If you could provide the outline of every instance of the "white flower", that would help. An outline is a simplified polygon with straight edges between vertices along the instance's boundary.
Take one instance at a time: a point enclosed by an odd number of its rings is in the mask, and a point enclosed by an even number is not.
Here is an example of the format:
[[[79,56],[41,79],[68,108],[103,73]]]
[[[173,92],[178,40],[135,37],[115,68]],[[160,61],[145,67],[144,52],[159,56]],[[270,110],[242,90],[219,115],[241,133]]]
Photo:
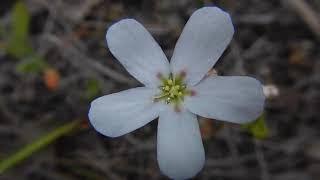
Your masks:
[[[205,159],[205,155],[196,115],[237,123],[245,123],[255,119],[259,116],[263,109],[265,99],[261,85],[256,79],[244,76],[231,76],[227,77],[217,76],[205,77],[206,73],[212,68],[224,51],[232,38],[234,30],[229,14],[215,7],[204,7],[194,12],[187,23],[177,43],[170,63],[158,44],[141,24],[132,19],[124,19],[111,26],[108,30],[106,36],[108,46],[113,55],[118,59],[128,72],[146,86],[139,87],[100,97],[93,101],[89,113],[90,122],[97,131],[109,137],[118,137],[141,127],[159,116],[157,140],[157,159],[162,172],[173,179],[183,179],[193,177],[202,169]]]

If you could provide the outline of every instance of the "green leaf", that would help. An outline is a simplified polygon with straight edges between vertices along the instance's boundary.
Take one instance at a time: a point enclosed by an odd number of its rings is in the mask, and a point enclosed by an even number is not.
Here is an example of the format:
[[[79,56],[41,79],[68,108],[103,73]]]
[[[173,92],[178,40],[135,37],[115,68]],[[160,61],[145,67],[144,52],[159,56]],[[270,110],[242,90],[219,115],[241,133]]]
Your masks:
[[[262,114],[256,121],[246,124],[242,125],[242,129],[243,128],[251,134],[251,135],[257,139],[264,139],[269,137],[269,130],[267,126],[265,118],[265,114]]]
[[[101,88],[98,80],[94,79],[90,79],[87,81],[85,93],[85,98],[89,100],[90,100],[96,97],[101,92]]]
[[[43,58],[37,55],[31,55],[30,57],[26,58],[22,61],[17,64],[16,69],[18,72],[23,73],[35,73],[33,74],[41,73],[48,65]]]
[[[12,13],[12,30],[15,36],[23,38],[25,38],[28,36],[29,32],[30,15],[28,10],[26,6],[23,2],[24,1],[18,1],[13,8]]]
[[[18,1],[14,6],[12,10],[12,20],[11,24],[10,31],[8,34],[7,53],[17,58],[21,58],[34,52],[33,51],[33,50],[30,43],[28,38],[29,34],[30,15],[26,6],[22,1]]]

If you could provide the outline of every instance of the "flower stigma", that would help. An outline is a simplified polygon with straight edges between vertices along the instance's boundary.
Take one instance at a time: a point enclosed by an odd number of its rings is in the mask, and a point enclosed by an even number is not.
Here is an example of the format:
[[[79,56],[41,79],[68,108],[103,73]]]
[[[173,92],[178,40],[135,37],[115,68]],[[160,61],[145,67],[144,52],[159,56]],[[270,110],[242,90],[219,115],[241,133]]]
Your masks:
[[[174,77],[171,73],[168,78],[161,77],[162,84],[163,85],[159,86],[160,92],[160,94],[155,96],[154,99],[154,101],[163,101],[167,104],[174,104],[175,106],[179,106],[179,104],[183,102],[185,96],[190,95],[192,95],[192,93],[189,89],[188,91],[186,84],[184,82],[184,76],[183,74],[175,76]]]

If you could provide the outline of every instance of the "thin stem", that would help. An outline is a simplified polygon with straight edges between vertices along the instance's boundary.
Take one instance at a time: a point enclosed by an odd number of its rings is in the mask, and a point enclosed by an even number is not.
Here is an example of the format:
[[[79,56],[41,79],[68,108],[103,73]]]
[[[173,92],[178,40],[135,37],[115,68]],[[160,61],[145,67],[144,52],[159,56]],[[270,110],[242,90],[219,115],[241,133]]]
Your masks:
[[[75,121],[68,123],[61,126],[55,129],[47,134],[43,136],[31,143],[26,145],[19,150],[18,151],[7,158],[0,161],[0,174],[2,174],[7,170],[11,168],[29,157],[34,153],[40,150],[46,146],[50,144],[62,136],[66,135],[67,134],[74,130],[75,128],[80,127],[81,121]]]

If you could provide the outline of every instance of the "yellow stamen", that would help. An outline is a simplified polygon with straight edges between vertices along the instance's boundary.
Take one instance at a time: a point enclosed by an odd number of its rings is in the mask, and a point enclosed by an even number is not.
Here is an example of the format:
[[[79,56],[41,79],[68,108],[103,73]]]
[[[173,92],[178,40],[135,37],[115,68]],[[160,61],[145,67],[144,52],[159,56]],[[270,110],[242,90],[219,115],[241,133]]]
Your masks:
[[[166,102],[167,104],[174,103],[175,106],[177,106],[184,100],[184,96],[188,95],[188,91],[189,92],[186,88],[186,85],[184,84],[183,77],[174,77],[171,75],[167,78],[163,78],[162,82],[164,83],[159,88],[161,91],[161,93],[153,98],[156,101],[162,100]]]

